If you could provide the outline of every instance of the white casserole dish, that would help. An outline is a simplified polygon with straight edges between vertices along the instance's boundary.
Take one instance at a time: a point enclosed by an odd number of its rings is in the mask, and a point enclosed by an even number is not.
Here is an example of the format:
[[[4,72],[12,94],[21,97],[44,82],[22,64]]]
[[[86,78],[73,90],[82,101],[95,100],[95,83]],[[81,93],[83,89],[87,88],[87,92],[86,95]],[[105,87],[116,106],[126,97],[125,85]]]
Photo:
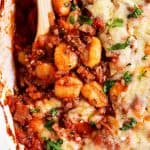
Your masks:
[[[13,64],[12,49],[12,40],[14,29],[13,23],[14,21],[14,4],[13,0],[0,0],[0,149],[3,150],[15,150],[17,145],[16,143],[14,131],[12,118],[9,110],[8,106],[4,106],[4,102],[7,95],[9,94],[13,94],[13,88],[15,80]],[[12,136],[9,135],[8,130],[13,133],[10,135]]]

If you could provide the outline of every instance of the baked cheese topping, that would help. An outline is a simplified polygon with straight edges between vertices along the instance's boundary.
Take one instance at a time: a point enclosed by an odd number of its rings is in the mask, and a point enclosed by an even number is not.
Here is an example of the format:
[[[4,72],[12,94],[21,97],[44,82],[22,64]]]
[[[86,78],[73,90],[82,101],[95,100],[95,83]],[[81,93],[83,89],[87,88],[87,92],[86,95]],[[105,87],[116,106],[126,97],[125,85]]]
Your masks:
[[[118,61],[114,63],[111,64],[112,68],[111,69],[112,76],[113,75],[117,72],[122,72],[125,70],[129,70],[133,72],[141,63],[142,65],[142,59],[145,54],[144,50],[146,45],[149,45],[150,34],[149,33],[150,18],[148,14],[149,14],[150,9],[150,5],[146,3],[143,2],[145,1],[114,1],[114,4],[113,2],[109,0],[105,1],[97,0],[94,5],[90,5],[89,8],[95,16],[99,16],[100,17],[104,20],[106,24],[108,23],[110,19],[114,19],[118,18],[122,19],[123,22],[121,27],[106,27],[105,31],[104,32],[100,34],[100,39],[101,39],[106,50],[106,55],[109,57],[114,57],[114,54],[119,55],[118,57]],[[127,38],[130,38],[131,45],[125,48],[114,51],[109,51],[108,48],[117,43],[121,43],[125,42]],[[126,17],[131,13],[130,9],[134,9],[135,4],[136,5],[140,5],[143,12],[142,15],[137,18],[130,18]],[[99,11],[95,11],[97,7]],[[106,18],[106,14],[108,15]],[[99,8],[104,7],[101,9]]]
[[[150,16],[148,15],[150,12],[150,4],[143,2],[145,1],[139,0],[135,1],[131,0],[126,1],[122,0],[116,1],[105,1],[105,5],[97,6],[104,2],[100,0],[96,0],[94,6],[90,5],[89,8],[94,15],[102,17],[107,24],[109,19],[121,18],[123,22],[122,26],[114,27],[107,27],[103,33],[100,33],[100,38],[106,51],[106,55],[111,58],[116,54],[118,55],[116,62],[110,62],[110,67],[112,79],[116,79],[123,78],[123,74],[128,71],[132,74],[132,81],[127,85],[127,89],[119,94],[117,98],[114,102],[112,101],[117,117],[117,119],[121,127],[124,123],[129,118],[133,117],[139,122],[134,129],[127,131],[119,131],[118,137],[121,141],[122,149],[132,149],[139,150],[146,149],[146,150],[150,149],[150,142],[149,138],[150,130],[150,123],[148,118],[150,117],[149,107],[150,105],[150,71],[149,67],[150,63],[150,59],[149,55],[145,49],[149,46],[150,40],[150,34],[149,30],[150,24]],[[111,51],[107,49],[117,43],[122,43],[128,38],[130,38],[131,45],[125,48]],[[135,5],[139,6],[142,11],[141,16],[130,18],[127,16],[132,12],[129,10],[134,9]],[[94,11],[94,9],[102,7],[106,7],[98,11]]]
[[[17,78],[17,87],[15,90],[15,95],[8,97],[7,101],[10,107],[13,117],[15,126],[17,141],[24,145],[26,150],[46,150],[143,150],[150,150],[150,50],[150,4],[149,0],[52,0],[54,12],[49,14],[49,18],[51,26],[47,34],[39,36],[35,42],[32,42],[36,33],[36,1],[21,1],[17,0],[16,7],[16,31],[14,41],[14,54],[16,66]]]

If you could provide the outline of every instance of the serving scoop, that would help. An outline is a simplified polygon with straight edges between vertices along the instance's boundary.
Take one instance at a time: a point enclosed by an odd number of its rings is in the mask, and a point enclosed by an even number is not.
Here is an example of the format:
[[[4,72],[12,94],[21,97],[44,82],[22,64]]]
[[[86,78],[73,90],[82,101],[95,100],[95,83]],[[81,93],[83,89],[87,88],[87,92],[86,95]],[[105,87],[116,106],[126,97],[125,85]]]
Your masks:
[[[37,6],[38,20],[37,27],[37,31],[35,39],[35,42],[40,35],[44,35],[44,34],[48,33],[50,27],[49,14],[49,13],[53,12],[52,5],[52,1],[50,0],[37,0]]]

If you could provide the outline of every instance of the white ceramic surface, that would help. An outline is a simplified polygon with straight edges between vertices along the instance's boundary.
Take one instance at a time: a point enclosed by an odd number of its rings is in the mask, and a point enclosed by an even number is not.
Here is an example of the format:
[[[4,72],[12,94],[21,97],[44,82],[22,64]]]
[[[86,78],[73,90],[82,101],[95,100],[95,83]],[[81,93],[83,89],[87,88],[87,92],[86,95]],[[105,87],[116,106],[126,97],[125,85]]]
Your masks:
[[[13,23],[14,7],[13,0],[4,0],[4,7],[2,7],[0,17],[0,101],[3,106],[4,102],[4,101],[7,94],[12,94],[13,92],[13,88],[15,79],[13,66],[12,51],[12,41],[13,27]],[[8,123],[12,131],[14,132],[12,119],[8,106],[5,106],[3,109],[0,105],[0,150],[14,150],[16,149],[16,145],[12,139],[13,138],[9,136],[6,129],[6,120],[4,116],[4,111],[6,115],[8,120]]]

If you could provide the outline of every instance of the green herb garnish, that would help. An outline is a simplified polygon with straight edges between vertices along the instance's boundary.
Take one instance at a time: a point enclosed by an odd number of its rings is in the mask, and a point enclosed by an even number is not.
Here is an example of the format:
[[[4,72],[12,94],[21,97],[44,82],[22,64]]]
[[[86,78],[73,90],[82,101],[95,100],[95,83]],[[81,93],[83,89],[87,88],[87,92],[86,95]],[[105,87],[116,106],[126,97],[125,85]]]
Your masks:
[[[129,63],[125,66],[131,66],[131,63]]]
[[[109,27],[113,28],[118,27],[122,27],[123,25],[123,19],[119,18],[114,18],[116,19],[110,19],[107,24]]]
[[[130,15],[129,13],[128,18],[138,18],[143,12],[143,10],[142,10],[136,6],[135,5],[134,10]]]
[[[144,70],[139,74],[138,79],[141,80],[143,76],[144,77],[145,76],[147,71],[145,70]]]
[[[87,16],[82,15],[78,17],[80,18],[78,20],[80,24],[87,24],[92,25],[93,23],[92,19]]]
[[[115,81],[113,80],[109,80],[105,82],[104,85],[103,89],[104,93],[107,93],[110,89],[115,83]]]
[[[57,109],[56,108],[52,108],[50,112],[50,113],[52,116],[53,117],[57,115]]]
[[[70,16],[69,18],[69,22],[72,24],[76,23],[75,22],[74,16]]]
[[[68,67],[71,68],[73,66],[69,64]]]
[[[64,36],[63,35],[65,34],[65,30],[66,29],[62,28],[60,30],[60,35]]]
[[[31,114],[32,113],[36,113],[40,112],[40,109],[38,108],[33,108],[35,109],[30,109]]]
[[[92,121],[91,123],[90,121],[90,125],[92,128],[96,128],[96,123]]]
[[[126,84],[127,84],[132,81],[132,74],[128,71],[124,73],[123,78]]]
[[[51,131],[52,130],[52,126],[54,123],[54,121],[52,120],[47,120],[45,123],[44,127]]]
[[[76,4],[72,4],[71,9],[73,11],[75,11],[77,7],[77,5]]]
[[[146,55],[145,54],[142,58],[142,60],[146,60],[148,56]]]
[[[46,150],[62,150],[61,145],[63,144],[63,140],[62,139],[58,139],[60,140],[54,141],[47,140],[46,143]]]
[[[130,45],[130,41],[129,38],[123,43],[119,43],[115,44],[109,48],[107,49],[111,51],[116,50],[124,49]]]
[[[134,126],[138,123],[137,122],[134,118],[129,118],[129,121],[123,124],[123,125],[120,129],[120,130],[125,131],[130,129],[134,127],[136,127]]]

